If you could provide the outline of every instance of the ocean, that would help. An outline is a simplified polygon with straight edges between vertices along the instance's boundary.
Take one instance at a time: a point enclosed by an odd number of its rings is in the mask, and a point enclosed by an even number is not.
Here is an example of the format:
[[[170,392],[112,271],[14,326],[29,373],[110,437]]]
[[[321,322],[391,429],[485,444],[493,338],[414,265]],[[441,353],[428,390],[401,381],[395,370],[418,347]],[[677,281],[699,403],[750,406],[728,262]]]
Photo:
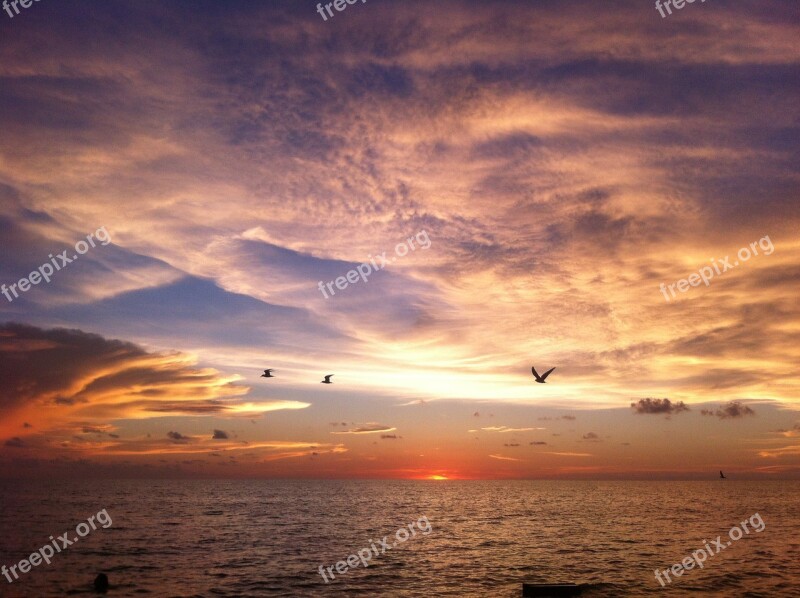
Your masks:
[[[0,481],[0,565],[10,567],[66,532],[73,541],[78,524],[105,509],[111,521],[107,528],[83,526],[83,537],[10,583],[0,576],[0,596],[17,597],[93,595],[92,582],[99,572],[107,573],[111,587],[107,596],[231,596],[397,596],[520,597],[523,583],[579,583],[585,596],[800,596],[800,482],[715,480],[707,482],[540,481],[122,480]],[[712,553],[700,568],[685,570],[662,587],[654,575],[708,545]],[[367,561],[339,574],[335,564],[361,551]],[[330,567],[335,579],[323,579],[319,567]],[[714,554],[713,540],[721,535],[724,549]],[[727,544],[736,525],[742,537]]]

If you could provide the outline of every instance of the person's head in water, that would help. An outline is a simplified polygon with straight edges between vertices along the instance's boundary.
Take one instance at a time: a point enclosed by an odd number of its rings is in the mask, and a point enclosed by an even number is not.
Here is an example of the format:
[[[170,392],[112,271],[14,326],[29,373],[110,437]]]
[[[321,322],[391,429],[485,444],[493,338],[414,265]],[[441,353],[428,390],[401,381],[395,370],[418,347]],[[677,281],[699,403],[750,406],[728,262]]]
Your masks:
[[[97,592],[106,593],[109,588],[109,583],[107,575],[103,573],[97,575],[94,581],[94,588]]]

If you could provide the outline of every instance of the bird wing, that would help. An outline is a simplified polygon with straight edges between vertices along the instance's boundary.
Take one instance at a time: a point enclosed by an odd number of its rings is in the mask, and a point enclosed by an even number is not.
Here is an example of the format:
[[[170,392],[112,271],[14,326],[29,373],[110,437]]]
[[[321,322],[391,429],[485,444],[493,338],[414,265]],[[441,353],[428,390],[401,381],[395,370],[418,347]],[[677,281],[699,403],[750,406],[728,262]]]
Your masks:
[[[541,376],[542,380],[545,380],[550,373],[556,368],[554,367],[547,371]]]
[[[271,369],[268,369],[264,370],[265,375],[266,374],[270,374],[269,373],[274,370]]]
[[[326,375],[325,378],[326,381],[330,382],[330,378],[334,375],[330,374],[332,375]]]
[[[536,373],[535,367],[533,367],[531,368],[533,376],[538,380],[539,379],[541,379],[537,372]]]

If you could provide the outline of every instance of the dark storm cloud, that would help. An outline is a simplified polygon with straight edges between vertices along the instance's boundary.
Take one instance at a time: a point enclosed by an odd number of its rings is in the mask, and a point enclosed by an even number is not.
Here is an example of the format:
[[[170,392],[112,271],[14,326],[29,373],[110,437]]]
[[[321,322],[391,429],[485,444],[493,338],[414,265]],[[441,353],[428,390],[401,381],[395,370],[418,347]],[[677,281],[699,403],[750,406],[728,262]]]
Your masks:
[[[214,429],[212,439],[227,439],[229,438],[228,434],[224,431],[222,430]]]

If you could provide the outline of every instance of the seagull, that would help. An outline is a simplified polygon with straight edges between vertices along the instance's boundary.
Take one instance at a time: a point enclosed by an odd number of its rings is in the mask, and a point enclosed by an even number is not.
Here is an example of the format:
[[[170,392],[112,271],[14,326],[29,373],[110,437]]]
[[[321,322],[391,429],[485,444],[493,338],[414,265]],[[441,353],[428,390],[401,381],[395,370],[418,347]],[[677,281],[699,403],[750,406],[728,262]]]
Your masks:
[[[718,472],[720,473],[720,478],[723,479],[728,479],[724,475],[722,471]]]
[[[274,370],[272,369],[266,369],[262,375],[259,377],[266,377],[264,378],[275,377],[270,373]]]
[[[328,384],[332,384],[331,380],[329,379],[334,375],[332,374],[328,375],[327,375],[323,378],[326,378],[320,383]]]
[[[531,368],[534,377],[535,377],[537,383],[545,383],[545,381],[549,374],[555,369],[557,368],[554,367],[547,371],[541,376],[536,372],[535,367]]]

